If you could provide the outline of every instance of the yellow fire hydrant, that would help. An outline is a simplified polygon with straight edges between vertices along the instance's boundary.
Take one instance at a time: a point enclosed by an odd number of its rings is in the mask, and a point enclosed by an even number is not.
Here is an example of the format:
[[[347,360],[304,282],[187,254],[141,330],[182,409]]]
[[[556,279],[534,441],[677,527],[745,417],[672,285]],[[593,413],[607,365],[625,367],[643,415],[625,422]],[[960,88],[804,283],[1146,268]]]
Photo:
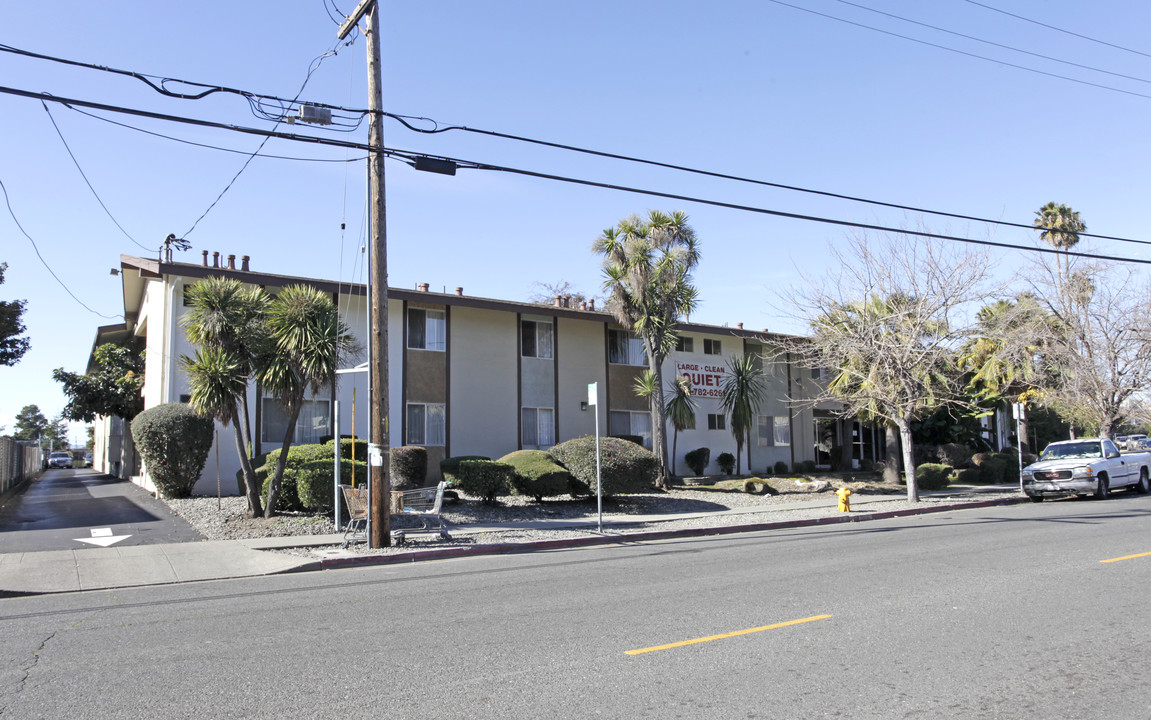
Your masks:
[[[839,488],[836,492],[839,498],[838,509],[839,511],[850,512],[850,504],[849,497],[853,492],[847,488]]]

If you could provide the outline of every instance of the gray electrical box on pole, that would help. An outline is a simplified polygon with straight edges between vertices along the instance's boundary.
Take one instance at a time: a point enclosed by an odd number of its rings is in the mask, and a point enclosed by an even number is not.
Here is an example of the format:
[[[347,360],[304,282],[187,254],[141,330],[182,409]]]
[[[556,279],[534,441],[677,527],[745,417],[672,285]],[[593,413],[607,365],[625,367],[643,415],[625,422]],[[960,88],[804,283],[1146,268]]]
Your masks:
[[[383,144],[381,68],[381,53],[379,33],[379,6],[377,0],[362,0],[340,28],[338,37],[343,40],[366,15],[369,28],[364,32],[367,46],[369,97],[369,220],[371,234],[369,260],[369,383],[370,397],[369,480],[370,493],[369,530],[369,547],[378,548],[390,545],[390,502],[388,416],[389,409],[388,386],[388,320],[385,185]]]

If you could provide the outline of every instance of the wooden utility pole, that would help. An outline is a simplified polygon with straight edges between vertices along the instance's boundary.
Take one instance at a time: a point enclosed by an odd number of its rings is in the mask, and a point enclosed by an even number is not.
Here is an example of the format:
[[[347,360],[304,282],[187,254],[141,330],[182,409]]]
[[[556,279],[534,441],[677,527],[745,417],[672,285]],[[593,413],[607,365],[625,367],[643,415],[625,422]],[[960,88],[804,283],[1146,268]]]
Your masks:
[[[342,41],[366,14],[368,27],[365,34],[368,63],[369,109],[369,218],[371,234],[369,253],[370,265],[369,271],[370,295],[369,333],[370,353],[369,372],[370,406],[369,475],[371,502],[369,517],[369,546],[374,549],[391,545],[388,419],[389,406],[388,389],[388,316],[385,191],[381,73],[381,51],[379,33],[379,5],[377,0],[362,0],[341,27],[338,36]]]

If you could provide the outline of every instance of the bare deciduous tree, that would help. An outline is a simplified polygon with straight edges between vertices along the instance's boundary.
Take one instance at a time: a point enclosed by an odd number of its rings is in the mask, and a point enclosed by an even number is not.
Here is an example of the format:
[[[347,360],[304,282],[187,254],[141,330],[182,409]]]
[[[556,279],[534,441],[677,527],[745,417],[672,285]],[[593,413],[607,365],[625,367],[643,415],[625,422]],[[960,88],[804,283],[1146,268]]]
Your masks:
[[[811,336],[786,343],[785,349],[805,367],[829,369],[832,379],[816,396],[802,401],[808,405],[832,408],[840,415],[862,416],[892,424],[900,431],[908,501],[919,502],[910,423],[916,418],[944,406],[973,409],[973,401],[964,390],[965,384],[955,360],[957,351],[974,328],[976,310],[993,294],[988,275],[990,264],[984,252],[905,235],[855,236],[845,250],[832,249],[831,271],[818,278],[806,278],[804,284],[785,293],[784,300],[811,329]]]
[[[1029,278],[1035,292],[1058,322],[1057,329],[1048,339],[1057,373],[1044,389],[1044,402],[1068,421],[1082,429],[1110,437],[1125,417],[1127,408],[1151,383],[1151,287],[1130,268],[1078,258],[1042,259],[1033,263]]]

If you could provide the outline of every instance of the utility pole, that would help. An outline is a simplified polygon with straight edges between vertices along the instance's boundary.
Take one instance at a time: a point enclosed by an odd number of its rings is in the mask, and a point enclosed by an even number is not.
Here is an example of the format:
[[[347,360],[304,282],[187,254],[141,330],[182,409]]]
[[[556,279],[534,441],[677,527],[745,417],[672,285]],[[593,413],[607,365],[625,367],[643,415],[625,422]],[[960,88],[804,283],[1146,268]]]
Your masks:
[[[361,0],[357,7],[341,26],[338,35],[342,41],[366,14],[368,27],[365,33],[368,67],[369,103],[369,218],[371,233],[369,256],[370,263],[369,274],[370,291],[369,332],[370,353],[369,374],[370,405],[369,476],[371,503],[369,513],[369,546],[374,549],[391,545],[388,419],[389,406],[388,389],[388,321],[385,189],[381,72],[381,51],[379,33],[379,3],[375,0]]]

